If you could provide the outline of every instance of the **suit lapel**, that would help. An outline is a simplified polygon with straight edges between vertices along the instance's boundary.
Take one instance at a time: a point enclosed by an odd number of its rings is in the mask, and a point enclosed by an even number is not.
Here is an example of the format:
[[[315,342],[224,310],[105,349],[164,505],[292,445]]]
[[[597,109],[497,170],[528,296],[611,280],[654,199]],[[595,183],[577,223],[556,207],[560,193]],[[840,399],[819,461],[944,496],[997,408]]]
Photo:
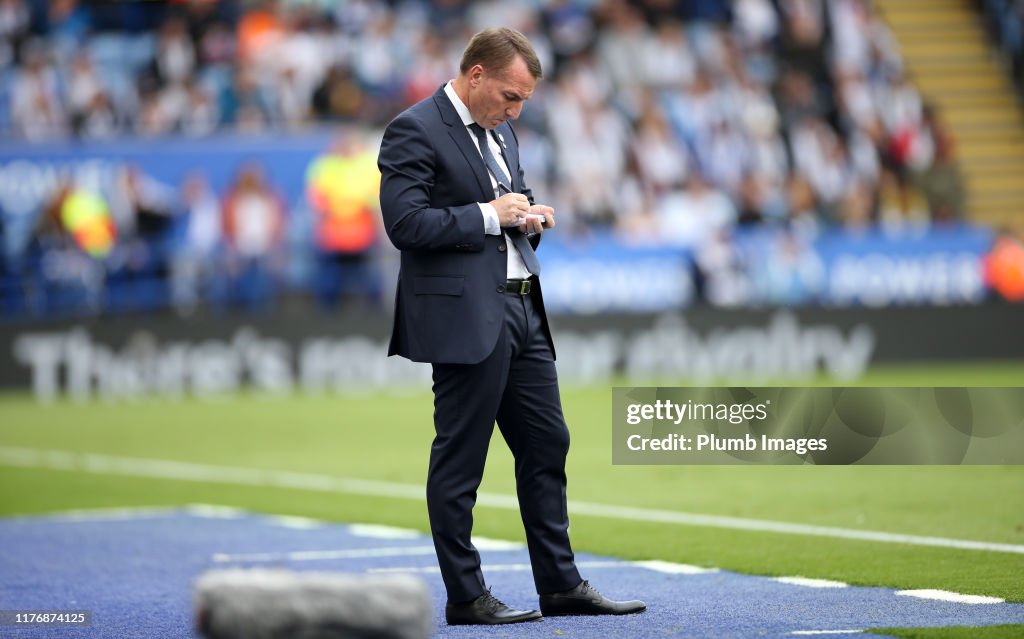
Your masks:
[[[448,97],[444,91],[443,84],[434,95],[434,100],[443,121],[449,128],[449,135],[464,157],[471,169],[486,199],[481,200],[487,202],[493,199],[493,188],[484,161]]]

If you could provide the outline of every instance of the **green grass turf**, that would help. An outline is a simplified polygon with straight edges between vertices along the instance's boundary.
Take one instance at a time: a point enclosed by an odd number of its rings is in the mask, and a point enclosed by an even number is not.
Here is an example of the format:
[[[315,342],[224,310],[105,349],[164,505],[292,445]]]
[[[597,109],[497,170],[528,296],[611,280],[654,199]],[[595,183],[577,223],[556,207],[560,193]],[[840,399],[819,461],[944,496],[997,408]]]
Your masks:
[[[849,467],[777,466],[611,466],[610,388],[563,388],[565,410],[573,438],[568,470],[570,499],[613,504],[1015,544],[1024,544],[1024,467],[957,466]],[[39,405],[26,396],[0,397],[0,446],[66,450],[385,480],[422,485],[432,433],[428,392],[400,395],[357,395],[234,396],[225,398]],[[854,584],[911,588],[937,588],[1024,602],[1024,555],[936,548],[618,520],[573,515],[573,540],[577,550],[641,559],[653,558],[721,568],[752,574],[795,575],[840,580]],[[25,513],[88,507],[179,504],[201,502],[233,505],[257,511],[294,514],[340,521],[378,522],[427,530],[423,502],[273,488],[152,479],[0,466],[0,514]],[[867,385],[1011,385],[1024,377],[1024,366],[970,366],[879,369],[860,382]],[[482,491],[514,495],[511,457],[500,438],[494,438]],[[521,523],[515,511],[478,507],[475,532],[492,537],[522,539]]]

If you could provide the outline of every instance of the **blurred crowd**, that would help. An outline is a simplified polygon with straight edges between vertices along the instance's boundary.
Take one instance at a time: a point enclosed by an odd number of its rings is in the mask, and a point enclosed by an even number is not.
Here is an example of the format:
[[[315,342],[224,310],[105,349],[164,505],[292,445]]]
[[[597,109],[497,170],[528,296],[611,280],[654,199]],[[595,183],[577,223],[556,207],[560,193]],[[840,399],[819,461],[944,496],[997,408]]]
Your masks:
[[[456,73],[463,46],[474,31],[501,23],[522,30],[538,49],[546,77],[517,124],[528,180],[539,200],[555,206],[563,235],[572,237],[608,228],[630,243],[667,243],[695,252],[698,262],[729,265],[733,234],[742,227],[776,227],[805,243],[830,226],[854,230],[874,227],[909,235],[965,216],[965,193],[950,132],[908,78],[894,37],[867,0],[529,0],[518,2],[451,0],[183,0],[163,2],[88,3],[81,0],[0,0],[0,136],[33,141],[74,137],[99,141],[119,136],[206,136],[215,132],[298,131],[327,122],[380,129],[403,108],[428,95]],[[287,225],[287,210],[262,229]]]

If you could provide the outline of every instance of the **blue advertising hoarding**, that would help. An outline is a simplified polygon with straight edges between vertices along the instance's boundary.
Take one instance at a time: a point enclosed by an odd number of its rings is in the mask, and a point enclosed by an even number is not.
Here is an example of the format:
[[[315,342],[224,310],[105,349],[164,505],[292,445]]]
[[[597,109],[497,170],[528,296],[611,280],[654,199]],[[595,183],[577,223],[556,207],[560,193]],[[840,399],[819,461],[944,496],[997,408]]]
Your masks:
[[[978,304],[988,295],[983,261],[993,242],[994,232],[982,227],[958,225],[935,228],[911,234],[892,234],[877,228],[856,232],[833,229],[809,241],[785,232],[768,230],[745,233],[737,237],[752,284],[751,302],[763,304],[885,307],[896,305],[931,305]]]
[[[16,252],[24,242],[41,208],[63,178],[71,179],[76,185],[101,193],[109,191],[119,171],[128,166],[138,167],[144,175],[171,190],[178,190],[192,174],[201,174],[216,193],[223,194],[244,166],[254,165],[261,168],[269,184],[292,210],[302,204],[306,172],[311,161],[319,154],[327,151],[340,131],[321,129],[305,134],[285,137],[278,135],[226,135],[193,139],[178,137],[143,139],[134,138],[93,143],[70,140],[50,143],[6,143],[0,147],[0,213],[6,232],[6,253]]]
[[[772,228],[738,231],[726,248],[727,258],[706,259],[701,250],[691,251],[655,242],[642,245],[631,244],[609,231],[597,231],[581,236],[566,236],[557,230],[545,238],[540,250],[544,265],[544,293],[549,310],[556,314],[647,313],[687,308],[699,303],[731,307],[792,306],[847,306],[960,305],[981,303],[989,294],[983,262],[995,238],[991,230],[965,224],[893,235],[876,228],[857,232],[830,229],[812,238]],[[64,178],[101,193],[109,189],[120,171],[132,166],[173,194],[178,194],[190,175],[201,174],[214,192],[222,196],[245,166],[256,164],[286,207],[294,286],[309,286],[309,270],[296,267],[314,250],[306,201],[307,175],[312,161],[350,133],[367,143],[366,131],[319,129],[297,135],[248,136],[228,135],[205,138],[130,139],[96,143],[5,144],[0,150],[0,211],[4,232],[3,252],[8,258],[22,249],[48,198]]]

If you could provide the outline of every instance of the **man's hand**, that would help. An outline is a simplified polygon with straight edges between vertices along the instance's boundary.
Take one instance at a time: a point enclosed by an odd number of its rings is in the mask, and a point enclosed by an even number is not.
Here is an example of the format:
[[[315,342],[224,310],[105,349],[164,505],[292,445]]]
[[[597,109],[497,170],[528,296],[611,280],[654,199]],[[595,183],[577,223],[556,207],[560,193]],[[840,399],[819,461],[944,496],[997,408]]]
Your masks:
[[[525,216],[530,210],[530,204],[528,198],[524,195],[520,193],[508,193],[490,202],[496,211],[500,227],[507,227],[514,226],[518,223],[519,219]]]
[[[537,204],[530,207],[525,220],[520,225],[520,230],[527,235],[531,235],[543,232],[544,229],[549,229],[555,227],[554,210],[551,206]]]

